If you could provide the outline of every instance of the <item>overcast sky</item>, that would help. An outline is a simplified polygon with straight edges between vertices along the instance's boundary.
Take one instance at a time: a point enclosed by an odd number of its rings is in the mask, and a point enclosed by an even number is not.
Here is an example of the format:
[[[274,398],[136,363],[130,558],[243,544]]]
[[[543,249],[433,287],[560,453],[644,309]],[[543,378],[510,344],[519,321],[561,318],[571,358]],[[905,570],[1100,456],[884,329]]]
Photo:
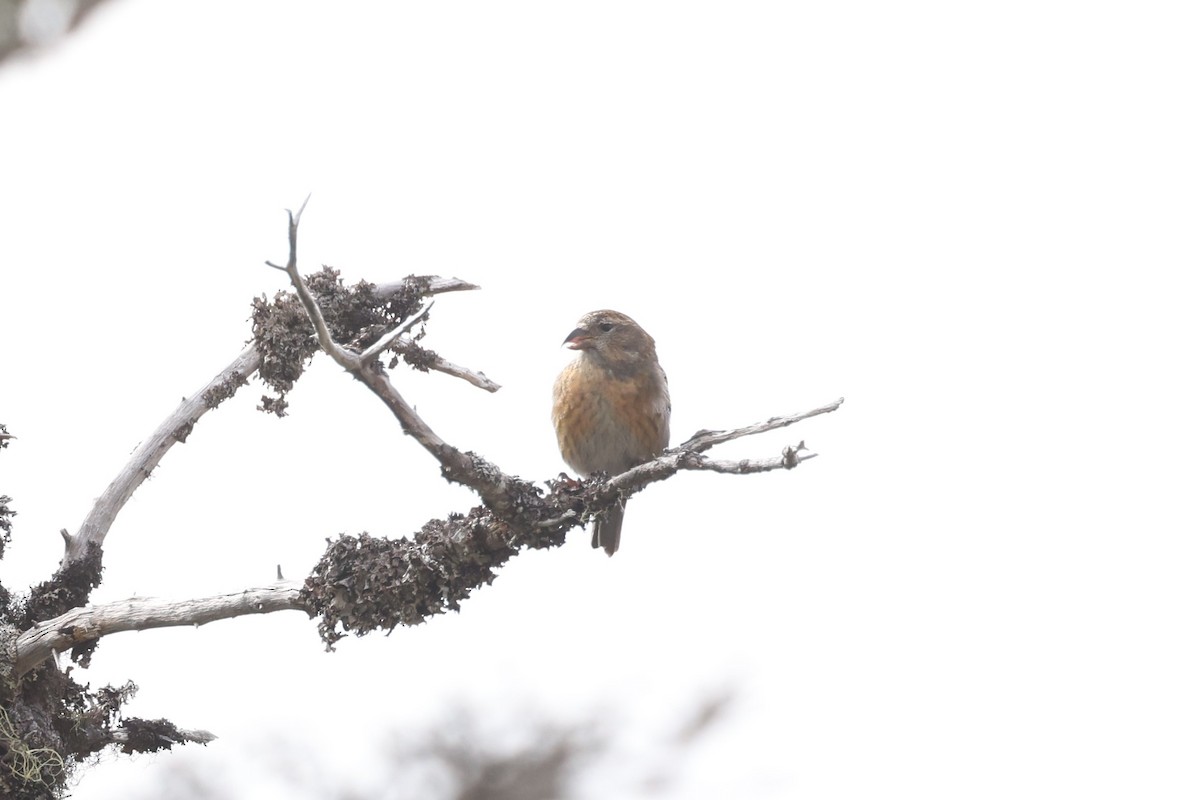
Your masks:
[[[288,786],[263,776],[263,743],[280,733],[335,786],[370,768],[384,730],[420,731],[460,703],[493,720],[609,718],[632,764],[707,691],[733,687],[732,716],[692,754],[665,798],[1195,797],[1200,712],[1197,325],[1200,27],[1191,3],[334,3],[112,1],[62,43],[0,68],[2,422],[20,437],[0,459],[1,486],[20,514],[0,579],[15,590],[48,576],[61,553],[60,528],[73,529],[143,436],[243,348],[251,297],[283,288],[285,277],[262,263],[286,258],[285,212],[312,193],[299,238],[303,269],[333,264],[350,280],[390,281],[411,273],[458,276],[484,288],[437,300],[426,344],[504,385],[494,396],[444,376],[397,372],[395,382],[441,436],[531,480],[564,471],[549,421],[550,383],[571,354],[559,345],[582,313],[607,306],[629,313],[655,337],[674,397],[673,444],[701,428],[733,427],[847,398],[840,412],[726,450],[729,457],[770,455],[801,438],[821,456],[791,472],[747,477],[683,474],[630,502],[620,554],[607,560],[579,532],[560,550],[521,554],[455,615],[323,651],[313,623],[297,613],[105,638],[81,681],[139,683],[129,713],[216,732],[210,748],[137,759],[105,757],[73,791],[78,800],[122,799],[186,759],[229,768],[261,797],[290,797]],[[282,421],[256,412],[257,385],[203,420],[130,502],[106,541],[106,580],[93,599],[196,596],[306,575],[333,534],[401,535],[471,503],[360,386],[318,357]],[[589,798],[635,797],[620,768],[590,778]]]

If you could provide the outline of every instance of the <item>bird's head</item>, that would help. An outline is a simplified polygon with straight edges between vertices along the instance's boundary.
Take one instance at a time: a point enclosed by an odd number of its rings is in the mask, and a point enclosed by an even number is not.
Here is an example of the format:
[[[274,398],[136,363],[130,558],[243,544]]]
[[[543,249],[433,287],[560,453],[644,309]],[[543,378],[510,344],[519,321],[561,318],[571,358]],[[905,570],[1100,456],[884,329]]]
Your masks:
[[[609,366],[630,365],[649,359],[656,359],[654,340],[630,317],[612,310],[597,310],[584,315],[563,342],[571,349],[582,351],[583,357],[591,357]]]

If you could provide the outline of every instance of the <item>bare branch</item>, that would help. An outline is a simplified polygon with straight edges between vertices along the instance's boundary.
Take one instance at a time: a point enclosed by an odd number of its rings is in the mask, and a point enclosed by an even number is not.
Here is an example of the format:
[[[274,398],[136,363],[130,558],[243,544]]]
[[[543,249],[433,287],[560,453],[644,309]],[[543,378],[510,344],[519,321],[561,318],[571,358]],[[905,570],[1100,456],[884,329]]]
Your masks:
[[[726,474],[750,474],[766,472],[781,469],[790,469],[802,462],[817,457],[817,453],[807,452],[803,442],[795,446],[786,447],[780,457],[773,458],[733,460],[713,460],[695,453],[695,459],[685,458],[678,463],[678,469],[683,470],[709,471]]]
[[[481,372],[473,371],[455,364],[439,356],[435,356],[428,362],[428,369],[444,373],[463,380],[477,387],[493,393],[501,388],[500,384],[493,381]],[[393,344],[402,352],[409,352],[415,350],[418,346],[413,340],[407,337],[401,337]]]
[[[190,600],[171,601],[154,598],[137,598],[77,608],[48,621],[38,623],[20,634],[16,643],[16,669],[18,676],[26,673],[55,652],[61,652],[117,632],[165,627],[198,625],[249,614],[262,614],[285,610],[305,610],[299,599],[302,582],[286,581],[266,586]]]
[[[139,446],[130,460],[98,499],[76,534],[68,537],[64,565],[80,560],[87,554],[89,545],[101,546],[106,535],[117,515],[134,492],[155,468],[169,449],[178,442],[185,441],[194,424],[216,404],[212,402],[213,396],[224,388],[241,383],[258,367],[261,358],[252,345],[245,350],[201,389],[188,398],[160,424],[150,437]]]
[[[699,453],[712,448],[713,446],[746,436],[762,433],[789,426],[805,419],[836,411],[845,400],[840,397],[837,401],[804,413],[771,418],[765,422],[727,431],[718,431],[700,430],[676,449]]]

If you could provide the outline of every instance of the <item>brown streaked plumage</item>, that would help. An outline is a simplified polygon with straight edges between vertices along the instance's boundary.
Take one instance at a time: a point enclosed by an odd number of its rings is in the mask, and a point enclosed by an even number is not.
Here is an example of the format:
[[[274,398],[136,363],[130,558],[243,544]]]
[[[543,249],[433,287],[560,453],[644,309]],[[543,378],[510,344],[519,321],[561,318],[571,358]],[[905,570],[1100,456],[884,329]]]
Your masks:
[[[658,362],[654,341],[632,318],[612,310],[598,310],[585,315],[563,343],[580,352],[578,357],[566,366],[555,381],[552,416],[562,456],[568,465],[582,476],[604,471],[613,476],[660,454],[668,444],[670,405],[666,376]],[[603,547],[610,557],[619,547],[624,505],[615,506],[605,518],[595,520],[592,547]]]

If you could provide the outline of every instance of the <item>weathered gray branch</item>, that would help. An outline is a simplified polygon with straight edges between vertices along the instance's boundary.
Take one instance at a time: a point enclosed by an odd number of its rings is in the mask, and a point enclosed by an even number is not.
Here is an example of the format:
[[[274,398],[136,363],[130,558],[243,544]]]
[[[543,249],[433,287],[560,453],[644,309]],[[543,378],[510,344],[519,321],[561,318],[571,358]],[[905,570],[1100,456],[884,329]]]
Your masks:
[[[434,356],[428,364],[428,368],[463,380],[477,387],[493,393],[498,391],[501,387],[481,372],[470,370],[448,361],[440,356]],[[394,346],[402,352],[410,352],[416,349],[417,345],[410,337],[400,336],[394,341]]]
[[[90,543],[101,545],[117,515],[135,491],[154,469],[169,449],[177,442],[185,439],[190,427],[209,410],[206,396],[217,387],[238,376],[245,377],[257,369],[260,358],[254,347],[250,346],[200,390],[185,400],[137,449],[121,471],[97,500],[76,534],[72,536],[64,534],[66,541],[64,564],[83,558]]]
[[[725,431],[700,430],[676,449],[700,453],[715,446],[742,437],[766,432],[789,426],[805,419],[836,411],[844,401],[843,397],[834,402],[807,412],[770,418],[766,421],[741,428]]]
[[[302,581],[283,581],[271,585],[195,599],[174,601],[151,598],[137,598],[75,608],[53,619],[38,623],[18,636],[16,643],[16,670],[18,675],[25,674],[55,652],[61,652],[117,632],[165,627],[198,625],[249,614],[262,614],[285,610],[305,610],[298,600]]]

